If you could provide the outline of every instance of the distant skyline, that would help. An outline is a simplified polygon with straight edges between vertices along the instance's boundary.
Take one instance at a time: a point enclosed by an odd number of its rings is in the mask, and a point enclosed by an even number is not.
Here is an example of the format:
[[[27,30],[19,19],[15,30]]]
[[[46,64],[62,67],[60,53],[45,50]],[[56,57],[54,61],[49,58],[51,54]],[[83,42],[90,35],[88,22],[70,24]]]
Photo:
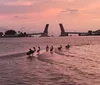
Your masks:
[[[50,24],[49,30],[50,30],[49,32],[53,33],[53,31],[60,32],[59,23],[61,23],[63,24],[66,31],[83,31],[94,30],[98,30],[100,27],[100,0],[0,0],[0,30],[5,29],[11,29],[23,31],[36,32],[40,31],[39,32],[43,31],[45,26],[47,23]]]

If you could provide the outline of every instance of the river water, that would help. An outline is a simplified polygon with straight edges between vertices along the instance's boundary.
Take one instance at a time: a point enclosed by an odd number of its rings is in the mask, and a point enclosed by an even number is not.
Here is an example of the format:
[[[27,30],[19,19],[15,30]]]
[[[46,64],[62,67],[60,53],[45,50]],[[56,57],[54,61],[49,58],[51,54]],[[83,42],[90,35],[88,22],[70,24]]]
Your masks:
[[[1,38],[0,41],[0,85],[100,85],[100,37],[96,36],[87,36],[89,37],[84,36],[80,37],[76,36],[71,36],[67,37],[59,37],[39,38],[35,37],[23,38]],[[42,49],[39,56],[32,57],[30,58],[25,55],[25,54],[28,50],[30,48],[34,47],[35,45],[36,49],[39,45]],[[50,45],[49,46],[53,45],[55,49],[53,54],[49,53],[50,52],[45,52],[45,49],[46,45]],[[63,49],[60,51],[56,50],[59,45],[63,45]],[[66,44],[70,44],[71,46],[71,48],[69,50],[64,47]]]

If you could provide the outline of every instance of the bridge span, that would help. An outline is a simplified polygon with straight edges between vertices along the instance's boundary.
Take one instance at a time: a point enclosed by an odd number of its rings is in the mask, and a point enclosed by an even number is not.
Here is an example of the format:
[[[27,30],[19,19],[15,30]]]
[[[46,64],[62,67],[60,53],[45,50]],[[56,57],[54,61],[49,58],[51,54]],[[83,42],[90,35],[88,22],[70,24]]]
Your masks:
[[[49,24],[46,24],[44,31],[40,33],[35,33],[27,34],[28,36],[35,35],[40,35],[40,37],[49,37],[48,32],[48,30]]]
[[[80,36],[84,35],[88,35],[88,32],[66,32],[62,24],[59,24],[60,28],[61,31],[60,36],[68,36],[70,34],[78,34]],[[48,32],[49,23],[48,25],[47,23],[43,32],[35,33],[27,34],[28,36],[35,35],[40,35],[40,37],[49,37]]]
[[[72,34],[87,34],[87,32],[67,32],[65,33]]]
[[[78,34],[79,36],[83,35],[87,35],[89,33],[87,32],[65,32],[65,30],[62,24],[59,24],[61,31],[60,36],[68,36],[68,34]]]

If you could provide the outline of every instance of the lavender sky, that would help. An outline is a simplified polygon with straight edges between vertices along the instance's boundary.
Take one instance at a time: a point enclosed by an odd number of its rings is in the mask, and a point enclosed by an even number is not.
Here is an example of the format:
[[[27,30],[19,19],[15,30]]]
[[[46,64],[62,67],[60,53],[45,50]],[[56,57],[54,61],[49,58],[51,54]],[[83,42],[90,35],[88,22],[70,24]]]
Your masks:
[[[59,26],[58,25],[59,23],[63,23],[64,27],[66,31],[81,31],[96,30],[100,28],[100,0],[0,0],[0,29],[13,29],[23,31],[23,30],[27,31],[31,31],[38,32],[43,31],[46,23],[50,24],[49,30],[50,32],[57,31],[55,32],[60,32]]]

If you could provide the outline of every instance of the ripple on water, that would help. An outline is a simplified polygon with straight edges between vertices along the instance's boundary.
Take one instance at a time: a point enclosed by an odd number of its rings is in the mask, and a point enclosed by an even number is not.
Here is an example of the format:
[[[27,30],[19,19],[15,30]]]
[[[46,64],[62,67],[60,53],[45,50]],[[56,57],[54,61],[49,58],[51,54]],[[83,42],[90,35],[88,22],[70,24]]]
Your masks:
[[[98,46],[93,45],[88,45],[90,46],[84,45],[86,46],[74,46],[70,48],[72,49],[67,50],[63,49],[60,53],[57,53],[57,52],[52,55],[47,53],[41,54],[40,57],[36,58],[35,57],[27,58],[27,56],[23,56],[23,55],[18,57],[0,58],[0,84],[3,85],[94,85],[95,82],[95,85],[99,85],[100,83],[100,68],[99,61],[100,63],[99,54],[99,50]],[[93,49],[93,46],[94,46],[94,50],[90,50]],[[78,48],[77,50],[75,49]],[[96,49],[96,54],[95,52]],[[92,56],[91,54],[92,51]]]

